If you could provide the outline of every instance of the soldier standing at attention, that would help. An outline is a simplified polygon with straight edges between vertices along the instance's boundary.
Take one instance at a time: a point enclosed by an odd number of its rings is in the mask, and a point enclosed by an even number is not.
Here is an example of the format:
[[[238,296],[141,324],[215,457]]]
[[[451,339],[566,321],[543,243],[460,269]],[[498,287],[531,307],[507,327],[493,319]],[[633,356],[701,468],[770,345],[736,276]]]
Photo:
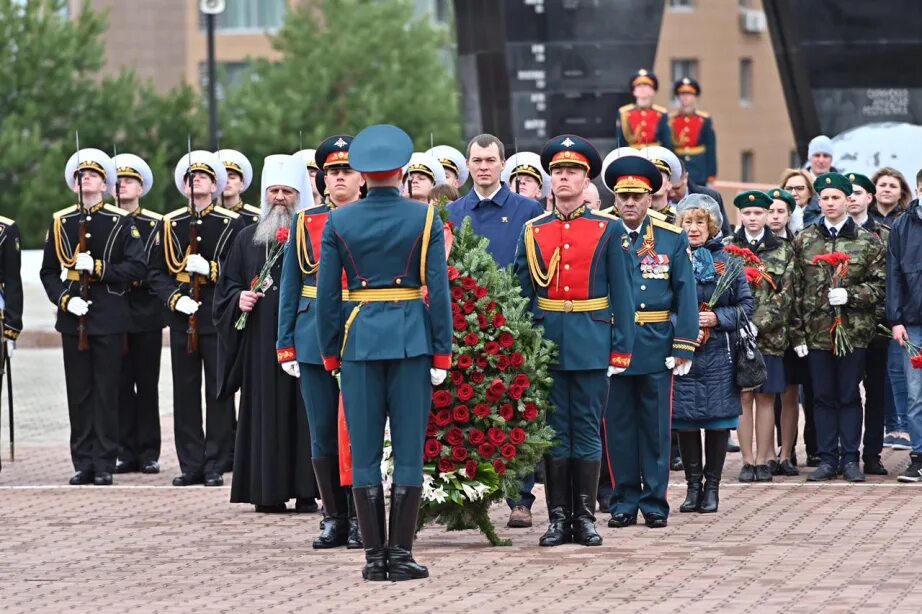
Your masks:
[[[11,354],[16,340],[22,330],[23,292],[21,276],[21,251],[19,230],[14,220],[0,216],[0,342],[7,344],[7,352]]]
[[[673,91],[680,104],[680,108],[669,113],[670,132],[676,155],[683,159],[689,175],[694,184],[704,186],[715,182],[717,172],[715,135],[712,120],[709,114],[696,108],[697,99],[701,91],[700,86],[696,80],[686,77],[675,82]]]
[[[641,69],[633,75],[630,83],[635,102],[620,107],[616,138],[619,144],[640,148],[652,145],[660,145],[668,148],[672,147],[667,109],[652,102],[658,88],[658,80],[655,74],[645,69]]]

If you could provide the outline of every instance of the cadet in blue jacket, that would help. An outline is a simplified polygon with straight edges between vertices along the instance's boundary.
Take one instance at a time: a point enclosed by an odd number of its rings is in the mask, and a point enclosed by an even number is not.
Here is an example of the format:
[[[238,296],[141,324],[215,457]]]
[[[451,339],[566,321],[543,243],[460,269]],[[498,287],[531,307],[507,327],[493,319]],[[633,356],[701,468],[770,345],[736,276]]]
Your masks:
[[[353,455],[353,493],[367,560],[362,576],[369,580],[404,580],[428,577],[428,570],[414,561],[411,554],[422,490],[424,438],[431,404],[432,386],[443,382],[451,365],[452,321],[443,228],[434,208],[398,196],[403,167],[414,151],[409,136],[396,126],[376,125],[363,130],[350,145],[350,166],[363,174],[369,188],[366,199],[331,213],[323,232],[317,302],[317,327],[324,366],[331,371],[341,370],[341,385]],[[389,418],[395,463],[392,492],[389,539],[385,549],[384,498],[380,466],[382,459],[385,419]],[[350,300],[357,303],[346,318],[342,309],[341,270],[346,274]],[[429,289],[428,309],[421,296],[424,284]]]
[[[554,409],[548,418],[557,433],[557,442],[546,461],[546,492],[550,524],[538,544],[549,547],[572,542],[593,547],[603,542],[595,528],[594,510],[601,462],[601,422],[609,387],[609,376],[624,371],[630,364],[634,333],[634,307],[630,277],[630,260],[620,241],[625,229],[616,218],[589,209],[582,197],[583,190],[600,171],[601,158],[589,141],[574,135],[562,135],[547,141],[541,154],[541,165],[551,176],[554,210],[527,222],[519,241],[515,265],[524,296],[531,300],[535,323],[543,327],[546,336],[559,347],[559,363],[554,366],[551,399]]]

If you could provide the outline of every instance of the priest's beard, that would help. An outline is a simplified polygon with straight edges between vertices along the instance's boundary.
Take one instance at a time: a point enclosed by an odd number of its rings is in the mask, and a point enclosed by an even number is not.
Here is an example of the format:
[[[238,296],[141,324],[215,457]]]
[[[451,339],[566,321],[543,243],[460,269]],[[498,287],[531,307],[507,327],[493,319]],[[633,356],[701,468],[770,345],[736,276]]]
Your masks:
[[[273,206],[270,211],[262,216],[254,233],[253,241],[255,245],[265,245],[276,240],[275,236],[278,230],[282,228],[289,228],[293,217],[292,210],[283,206]]]

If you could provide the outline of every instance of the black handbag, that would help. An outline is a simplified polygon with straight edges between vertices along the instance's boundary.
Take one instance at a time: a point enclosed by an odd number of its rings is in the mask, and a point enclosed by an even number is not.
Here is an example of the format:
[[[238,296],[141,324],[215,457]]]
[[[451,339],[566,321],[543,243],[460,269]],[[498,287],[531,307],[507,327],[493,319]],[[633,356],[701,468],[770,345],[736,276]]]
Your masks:
[[[738,326],[735,353],[736,362],[735,366],[736,380],[737,385],[744,391],[756,389],[764,384],[767,378],[767,370],[763,356],[757,346],[755,337],[750,334],[746,335],[742,334],[743,329],[751,331],[751,322],[741,307],[737,306],[738,320]]]

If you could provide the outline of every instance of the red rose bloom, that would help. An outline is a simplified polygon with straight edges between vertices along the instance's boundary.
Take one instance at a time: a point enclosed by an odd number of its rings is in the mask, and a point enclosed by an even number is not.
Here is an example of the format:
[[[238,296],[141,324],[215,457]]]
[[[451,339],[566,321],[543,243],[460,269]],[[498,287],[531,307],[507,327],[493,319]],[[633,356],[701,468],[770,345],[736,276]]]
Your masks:
[[[481,313],[477,314],[478,323],[480,330],[485,331],[489,327],[489,323],[485,315]]]
[[[454,316],[455,315],[461,314],[461,309],[459,305],[455,302],[451,302],[451,308]]]
[[[427,459],[433,459],[439,456],[443,447],[441,443],[434,439],[428,439],[425,443],[424,449],[424,453]]]
[[[526,403],[524,409],[523,414],[523,418],[530,421],[537,419],[539,412],[537,406],[533,403]]]
[[[506,437],[505,433],[500,429],[496,427],[490,427],[487,432],[487,437],[492,444],[496,445],[500,445],[505,441]]]
[[[516,352],[510,355],[509,361],[513,367],[520,367],[524,364],[525,360],[523,354]]]
[[[452,281],[458,278],[460,275],[456,267],[452,266],[448,266],[448,277],[449,281]]]
[[[474,296],[478,299],[480,299],[487,296],[488,292],[486,288],[478,286],[474,290]]]
[[[520,387],[513,384],[508,391],[508,395],[511,399],[516,400],[520,400],[524,393],[524,389]]]
[[[497,367],[500,371],[504,371],[508,369],[510,365],[510,358],[505,355],[499,355],[497,362]]]
[[[490,406],[482,403],[475,405],[473,412],[477,417],[481,418],[485,418],[490,415],[491,411]]]
[[[506,324],[506,320],[505,316],[501,313],[494,314],[493,323],[493,327],[500,328]]]
[[[522,388],[527,389],[530,385],[530,380],[526,374],[518,374],[513,381],[513,385]]]
[[[438,468],[441,473],[447,473],[451,472],[455,470],[455,465],[450,459],[446,457],[439,458]]]
[[[482,444],[478,446],[478,453],[483,459],[488,460],[496,453],[496,447],[492,444],[487,442]]]
[[[481,384],[485,378],[485,374],[481,371],[476,371],[476,370],[472,372],[470,377],[472,382],[475,384]]]
[[[467,329],[467,322],[463,315],[457,313],[453,318],[453,328],[457,331],[461,332]]]
[[[470,412],[469,408],[465,405],[459,405],[454,407],[452,414],[453,418],[456,423],[465,424],[470,421]]]
[[[495,378],[491,383],[489,389],[491,393],[499,398],[506,392],[506,385],[499,378]]]
[[[452,400],[452,395],[449,391],[445,390],[439,390],[433,393],[433,401],[434,405],[438,408],[442,408],[447,407],[451,404]]]
[[[507,421],[513,420],[514,414],[514,409],[513,405],[509,403],[505,403],[499,407],[499,413],[502,418]]]
[[[447,409],[442,409],[435,413],[434,421],[437,426],[442,427],[448,426],[451,422],[451,412]]]
[[[476,358],[476,364],[478,368],[483,369],[487,367],[489,363],[485,355],[481,354]]]
[[[477,285],[476,281],[472,277],[468,276],[463,276],[461,280],[462,287],[467,290],[470,290],[476,287]]]
[[[462,401],[467,401],[471,399],[474,395],[474,389],[470,384],[464,383],[458,386],[457,393],[458,399]]]
[[[498,353],[500,349],[499,344],[493,341],[485,343],[484,350],[488,355],[494,355]]]
[[[459,427],[455,426],[448,430],[445,436],[446,442],[453,446],[457,446],[463,443],[464,439],[463,433]]]
[[[468,460],[466,464],[464,469],[466,477],[470,480],[475,479],[477,472],[477,463],[472,460]]]
[[[275,236],[277,243],[285,243],[288,241],[290,229],[286,225],[277,230]]]
[[[506,464],[498,459],[493,462],[494,469],[498,475],[504,475],[506,471]]]
[[[434,422],[430,421],[427,426],[426,435],[428,437],[435,437],[438,429]]]
[[[461,301],[464,297],[465,294],[463,288],[456,286],[451,289],[451,296],[454,301]]]
[[[468,452],[466,448],[462,447],[453,447],[451,451],[451,455],[453,460],[457,462],[464,462],[468,457]]]
[[[910,357],[910,362],[911,366],[915,369],[922,369],[922,355],[919,355]]]
[[[513,444],[517,446],[523,444],[527,438],[527,435],[524,429],[517,427],[511,430],[509,434],[509,441]]]
[[[469,333],[469,334],[465,336],[464,341],[465,345],[472,347],[476,346],[479,342],[479,338],[477,334],[473,333]]]
[[[476,308],[476,304],[472,301],[469,300],[464,302],[462,310],[465,315],[472,313]]]
[[[468,370],[473,364],[473,359],[470,355],[464,354],[460,354],[457,359],[457,366],[461,369]]]
[[[511,459],[515,458],[516,454],[516,447],[510,443],[506,443],[501,448],[501,454],[504,458]]]
[[[508,332],[504,332],[500,334],[498,339],[499,343],[502,347],[507,349],[512,347],[515,341],[513,335]]]
[[[476,428],[472,428],[468,434],[468,439],[471,444],[477,446],[485,442],[485,436],[484,432]]]
[[[495,311],[496,307],[496,303],[493,301],[491,301],[487,304],[486,309],[489,313]]]
[[[465,380],[465,376],[458,371],[452,370],[451,375],[451,379],[452,383],[456,386],[460,386]]]

